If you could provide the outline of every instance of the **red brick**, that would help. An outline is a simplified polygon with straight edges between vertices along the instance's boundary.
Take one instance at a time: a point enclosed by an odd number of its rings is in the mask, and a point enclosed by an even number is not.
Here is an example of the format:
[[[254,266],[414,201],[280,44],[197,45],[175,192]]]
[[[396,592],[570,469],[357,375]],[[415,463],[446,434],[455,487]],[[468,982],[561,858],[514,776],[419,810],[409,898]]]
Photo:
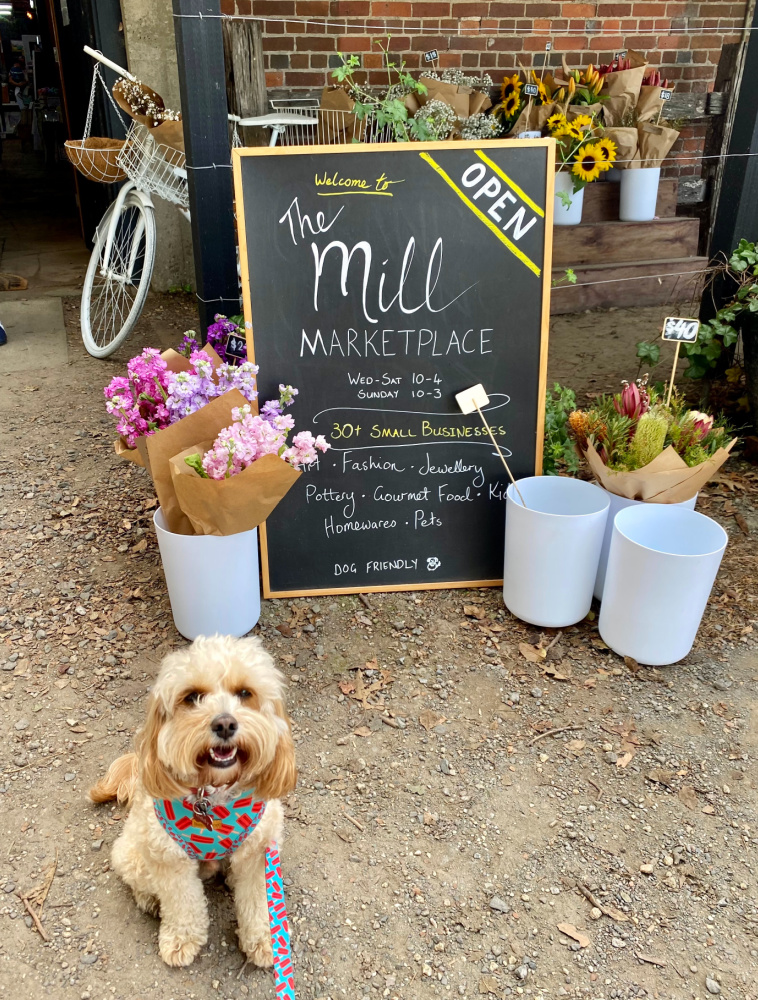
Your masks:
[[[340,37],[337,42],[337,47],[339,51],[348,52],[363,52],[371,50],[371,39],[365,36],[354,35]]]
[[[486,50],[488,39],[482,37],[465,36],[450,39],[450,50],[461,51],[468,51],[472,52],[477,51]]]
[[[336,48],[336,39],[328,36],[298,36],[296,40],[296,47],[298,51],[334,51]]]
[[[494,0],[490,4],[490,15],[494,17],[520,17],[524,15],[525,11],[525,3],[520,3],[498,2]]]
[[[579,36],[560,36],[554,40],[553,47],[555,51],[564,52],[587,49],[587,38]]]
[[[267,71],[265,75],[267,88],[272,88],[281,87],[283,84],[283,74],[280,72],[275,72]]]
[[[297,0],[296,5],[296,13],[298,16],[311,17],[325,17],[329,16],[330,10],[330,4],[329,0]]]
[[[595,16],[597,5],[592,3],[564,2],[561,5],[561,12],[564,17],[572,17],[591,18]]]
[[[362,57],[362,64],[367,69],[380,68],[383,64],[383,56],[379,53],[368,53]]]
[[[290,57],[290,69],[308,69],[310,66],[310,56],[306,53],[293,53]]]
[[[654,16],[665,16],[667,12],[665,3],[656,3],[640,2],[637,0],[633,5],[633,13],[635,17]]]
[[[468,2],[460,3],[453,3],[452,8],[452,16],[465,19],[479,17],[486,17],[489,13],[489,2],[472,2],[472,0],[468,0]]]
[[[313,69],[320,69],[325,70],[328,66],[328,57],[324,54],[310,54],[310,67]]]
[[[262,45],[264,52],[271,51],[277,52],[294,50],[295,46],[295,38],[291,36],[278,35],[268,36],[262,37]]]
[[[413,2],[413,15],[421,18],[440,17],[447,17],[451,16],[451,2],[426,2],[422,0],[422,2]]]
[[[294,15],[295,11],[295,4],[294,0],[255,0],[254,10],[255,16],[270,16],[275,17],[285,15]]]
[[[614,3],[600,2],[597,6],[597,16],[601,18],[614,17],[622,17],[629,16],[632,11],[632,7],[631,3]]]
[[[440,52],[439,64],[441,68],[458,67],[462,65],[460,53],[446,52]]]
[[[236,8],[234,0],[221,0],[220,6],[220,10],[222,14],[227,15],[232,15],[236,13]]]
[[[589,48],[594,51],[619,51],[625,47],[625,38],[622,36],[594,36],[589,39]]]
[[[368,16],[371,12],[371,5],[369,0],[332,0],[330,7],[330,14],[333,16]]]
[[[326,82],[324,72],[298,72],[288,71],[286,74],[286,80],[287,86],[308,88],[317,87],[322,88]],[[280,86],[283,84],[279,83],[277,84],[268,84],[271,86]]]
[[[413,17],[412,2],[401,2],[401,0],[373,0],[371,7],[371,12],[372,16],[381,17]]]

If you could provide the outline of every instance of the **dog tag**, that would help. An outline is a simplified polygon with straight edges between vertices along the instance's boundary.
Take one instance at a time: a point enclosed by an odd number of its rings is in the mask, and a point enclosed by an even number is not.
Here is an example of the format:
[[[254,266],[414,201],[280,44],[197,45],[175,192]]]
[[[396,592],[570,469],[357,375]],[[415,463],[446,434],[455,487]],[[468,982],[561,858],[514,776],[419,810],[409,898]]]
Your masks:
[[[209,831],[213,832],[213,825],[211,817],[208,815],[210,808],[210,803],[206,798],[202,798],[195,801],[193,805],[193,813],[197,820],[205,826]]]

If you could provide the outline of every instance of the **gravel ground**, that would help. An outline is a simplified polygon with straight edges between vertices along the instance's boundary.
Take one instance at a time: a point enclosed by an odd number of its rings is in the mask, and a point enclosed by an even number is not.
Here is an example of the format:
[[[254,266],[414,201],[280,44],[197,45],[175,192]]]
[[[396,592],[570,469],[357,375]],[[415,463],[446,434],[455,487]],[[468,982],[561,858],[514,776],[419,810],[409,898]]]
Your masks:
[[[677,666],[653,671],[619,660],[600,641],[595,616],[568,630],[540,632],[510,617],[496,591],[446,591],[264,602],[259,631],[288,678],[301,777],[289,801],[283,859],[300,998],[511,997],[659,998],[758,998],[756,722],[756,557],[758,473],[734,459],[698,503],[728,530],[731,541],[694,651]],[[129,747],[162,655],[183,642],[173,627],[150,520],[155,503],[144,472],[116,461],[99,391],[133,351],[105,364],[85,357],[76,339],[76,308],[68,302],[70,366],[0,378],[0,694],[4,700],[0,762],[0,995],[85,1000],[274,997],[271,974],[245,967],[236,942],[231,896],[221,880],[208,886],[213,921],[209,945],[190,969],[170,970],[157,957],[157,921],[140,913],[109,867],[109,853],[123,817],[116,807],[89,805],[84,792],[113,758]],[[154,299],[135,342],[169,344],[191,323],[189,302]]]

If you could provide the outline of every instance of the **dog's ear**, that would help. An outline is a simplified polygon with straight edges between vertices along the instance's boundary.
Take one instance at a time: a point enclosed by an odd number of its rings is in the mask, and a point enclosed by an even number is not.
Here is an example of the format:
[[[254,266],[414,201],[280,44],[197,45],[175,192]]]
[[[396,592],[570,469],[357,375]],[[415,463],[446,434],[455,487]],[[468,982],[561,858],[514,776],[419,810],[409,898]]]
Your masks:
[[[173,799],[180,798],[187,792],[175,780],[161,761],[158,752],[158,742],[160,731],[167,718],[167,713],[164,701],[152,691],[148,700],[147,720],[137,739],[137,749],[141,782],[146,791],[154,798],[163,799]]]
[[[255,792],[263,799],[267,800],[281,798],[295,789],[297,782],[297,771],[294,745],[291,733],[290,721],[282,702],[278,700],[273,703],[280,731],[275,754],[272,763],[260,774],[255,777]]]

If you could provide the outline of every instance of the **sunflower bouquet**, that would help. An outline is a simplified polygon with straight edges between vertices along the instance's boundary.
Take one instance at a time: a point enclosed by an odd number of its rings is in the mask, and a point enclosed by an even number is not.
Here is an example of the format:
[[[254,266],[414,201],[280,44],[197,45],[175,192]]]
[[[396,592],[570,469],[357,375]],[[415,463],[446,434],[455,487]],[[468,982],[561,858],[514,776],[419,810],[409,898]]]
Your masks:
[[[729,441],[728,427],[713,416],[690,409],[677,394],[667,403],[663,392],[647,385],[645,378],[623,383],[622,392],[598,397],[593,406],[586,410],[575,410],[568,415],[566,431],[602,486],[611,492],[628,498],[670,503],[691,499],[725,461],[736,440]]]
[[[562,112],[555,112],[546,122],[547,135],[557,140],[557,153],[558,171],[570,172],[574,194],[582,189],[586,184],[596,180],[606,171],[610,169],[616,158],[616,146],[613,141],[602,136],[593,115],[578,114],[570,122]],[[558,195],[564,198],[568,195]]]

